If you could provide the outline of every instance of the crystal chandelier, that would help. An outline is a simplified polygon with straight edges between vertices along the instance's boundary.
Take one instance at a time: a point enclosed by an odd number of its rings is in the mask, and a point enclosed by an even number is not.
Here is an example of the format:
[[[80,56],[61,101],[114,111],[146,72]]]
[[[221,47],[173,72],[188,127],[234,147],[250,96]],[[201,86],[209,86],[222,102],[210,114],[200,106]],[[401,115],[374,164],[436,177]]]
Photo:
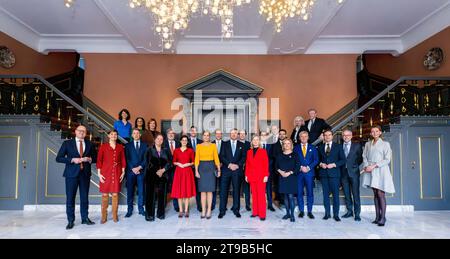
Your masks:
[[[221,26],[222,38],[231,38],[233,35],[233,10],[236,6],[240,6],[245,3],[245,4],[249,4],[252,0],[205,0],[203,6],[203,14],[206,15],[210,13],[214,16],[220,17],[221,21]]]
[[[161,36],[163,49],[168,49],[172,48],[176,32],[187,28],[189,20],[192,14],[198,10],[199,4],[198,0],[130,0],[129,5],[131,8],[144,7],[154,14],[155,18],[155,31]]]
[[[75,0],[64,0],[64,4],[67,8],[71,8],[74,4]]]
[[[310,17],[312,8],[316,0],[261,0],[259,13],[265,16],[267,21],[274,21],[276,27],[276,31],[280,33],[282,26],[282,22],[288,18],[292,18],[296,16],[301,17],[306,22]]]

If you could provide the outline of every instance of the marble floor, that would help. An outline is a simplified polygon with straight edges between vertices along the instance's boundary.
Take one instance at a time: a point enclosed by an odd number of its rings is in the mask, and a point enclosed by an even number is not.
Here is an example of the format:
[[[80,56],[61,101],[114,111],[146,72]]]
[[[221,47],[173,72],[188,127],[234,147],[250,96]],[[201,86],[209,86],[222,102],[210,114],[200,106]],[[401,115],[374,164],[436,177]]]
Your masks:
[[[450,238],[450,211],[444,211],[388,212],[386,227],[379,227],[371,223],[374,217],[373,212],[363,212],[361,222],[356,222],[352,219],[342,219],[341,223],[333,220],[322,221],[323,212],[315,213],[316,219],[312,220],[307,218],[297,219],[295,223],[283,220],[284,210],[278,209],[274,212],[268,211],[266,222],[255,218],[250,218],[250,212],[241,209],[242,218],[238,219],[229,211],[222,220],[217,218],[217,210],[213,212],[213,218],[209,220],[200,219],[198,211],[191,210],[191,218],[179,219],[175,211],[169,209],[164,220],[157,219],[153,222],[145,222],[144,217],[135,213],[131,218],[124,218],[124,212],[120,210],[119,223],[114,223],[111,219],[104,225],[99,224],[100,216],[98,210],[91,211],[90,218],[97,223],[92,226],[81,225],[78,212],[74,230],[65,230],[66,218],[64,211],[0,211],[0,238],[62,238],[66,239],[93,238],[174,238],[178,239],[231,238],[243,239],[250,238],[260,239],[269,238],[279,239],[286,238],[336,238],[340,239],[355,238],[371,239],[388,238]]]

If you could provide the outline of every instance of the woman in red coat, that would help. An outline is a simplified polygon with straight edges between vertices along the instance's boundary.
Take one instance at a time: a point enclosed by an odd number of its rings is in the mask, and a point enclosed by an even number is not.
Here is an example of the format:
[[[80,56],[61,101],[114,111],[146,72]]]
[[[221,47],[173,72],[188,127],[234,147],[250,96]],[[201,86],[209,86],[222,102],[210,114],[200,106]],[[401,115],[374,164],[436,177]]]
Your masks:
[[[194,179],[194,174],[192,168],[193,164],[194,166],[195,157],[193,149],[187,147],[188,141],[188,137],[184,134],[180,139],[181,147],[174,150],[173,157],[173,164],[176,166],[172,188],[171,196],[178,199],[179,208],[179,218],[183,217],[183,214],[186,218],[189,217],[189,198],[196,196],[196,191]]]
[[[245,180],[250,184],[250,188],[252,200],[252,207],[253,209],[251,217],[259,216],[261,220],[265,220],[266,216],[266,184],[268,179],[269,173],[269,161],[267,153],[263,148],[260,148],[260,140],[259,136],[255,135],[252,139],[252,148],[247,151],[246,163],[245,170]]]
[[[112,214],[114,223],[118,221],[118,194],[120,190],[121,183],[124,177],[126,164],[124,149],[122,145],[117,143],[118,133],[115,129],[108,133],[109,143],[102,144],[99,150],[97,161],[98,176],[100,180],[99,188],[102,195],[102,201],[101,214],[102,212],[101,224],[105,223],[107,219],[107,209],[109,201],[109,194],[112,193]]]

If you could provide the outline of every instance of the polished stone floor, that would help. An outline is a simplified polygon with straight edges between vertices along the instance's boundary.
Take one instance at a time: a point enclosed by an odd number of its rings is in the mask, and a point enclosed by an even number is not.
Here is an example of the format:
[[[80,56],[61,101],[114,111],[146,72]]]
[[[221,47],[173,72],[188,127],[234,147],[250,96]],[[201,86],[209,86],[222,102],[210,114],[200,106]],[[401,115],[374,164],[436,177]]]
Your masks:
[[[121,238],[176,238],[180,239],[201,238],[273,238],[277,239],[286,238],[336,238],[340,239],[355,238],[371,239],[388,238],[450,238],[450,211],[444,211],[388,212],[386,227],[379,227],[371,223],[374,217],[373,212],[362,212],[362,222],[356,222],[352,219],[342,219],[341,223],[333,220],[322,221],[323,212],[315,212],[316,219],[312,220],[307,218],[297,219],[295,223],[283,220],[284,210],[278,209],[274,212],[269,211],[266,221],[248,217],[251,213],[241,209],[242,218],[238,219],[229,211],[223,219],[217,219],[217,210],[213,212],[213,218],[209,220],[200,219],[198,211],[191,210],[191,218],[179,219],[173,209],[168,209],[165,220],[157,220],[153,222],[145,222],[144,217],[135,213],[131,218],[124,218],[124,211],[119,212],[120,222],[114,223],[111,219],[104,225],[99,224],[100,216],[98,210],[92,209],[89,217],[97,223],[92,226],[81,225],[78,212],[74,230],[65,230],[66,218],[64,211],[39,210],[31,211],[0,211],[0,238]]]

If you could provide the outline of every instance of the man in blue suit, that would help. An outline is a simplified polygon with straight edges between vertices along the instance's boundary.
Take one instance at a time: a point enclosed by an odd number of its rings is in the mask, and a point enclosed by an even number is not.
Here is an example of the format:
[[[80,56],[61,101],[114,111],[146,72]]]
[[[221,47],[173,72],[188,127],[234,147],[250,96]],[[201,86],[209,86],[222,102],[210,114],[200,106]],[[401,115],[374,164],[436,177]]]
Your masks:
[[[344,141],[343,145],[344,153],[346,157],[346,161],[345,165],[341,169],[341,181],[343,188],[344,193],[347,212],[343,217],[344,218],[354,217],[354,221],[361,221],[360,214],[361,210],[360,193],[360,172],[359,167],[363,160],[362,155],[363,151],[361,146],[359,143],[351,141],[352,137],[352,131],[347,129],[343,131],[343,139]]]
[[[229,188],[231,181],[233,188],[233,211],[236,217],[240,218],[241,216],[239,212],[240,208],[240,189],[243,176],[243,167],[246,156],[243,143],[237,139],[238,135],[238,129],[232,129],[230,133],[230,140],[222,144],[222,149],[219,157],[221,164],[220,197],[220,212],[218,218],[223,218],[226,212]]]
[[[243,177],[243,183],[242,181],[243,187],[243,193],[245,200],[245,206],[247,211],[251,211],[250,192],[250,188],[249,183],[245,181],[245,177]],[[247,133],[246,130],[243,129],[239,131],[239,139],[244,145],[244,149],[245,155],[249,149],[250,150],[251,147],[251,143],[250,142],[246,140]],[[244,165],[243,171],[245,172],[245,162]]]
[[[212,143],[216,145],[217,153],[220,155],[222,149],[222,145],[224,142],[222,138],[223,136],[221,129],[216,129],[215,132],[215,140],[212,141]],[[217,197],[217,191],[216,191],[214,191],[213,194],[211,208],[212,212],[215,209]],[[219,179],[216,179],[216,190],[217,190],[218,184],[220,188],[220,177]],[[219,193],[219,198],[220,200],[220,195],[221,194]],[[220,192],[220,189],[219,190],[219,191]],[[219,159],[220,161],[220,158]]]
[[[301,131],[299,134],[300,143],[294,147],[294,151],[298,153],[300,160],[301,167],[298,176],[298,193],[297,200],[299,209],[299,213],[298,217],[303,218],[304,216],[304,190],[306,186],[307,202],[307,214],[310,219],[314,219],[314,215],[312,213],[314,198],[313,194],[314,180],[315,175],[314,170],[319,162],[318,152],[316,147],[308,143],[309,135],[307,131]]]
[[[56,158],[56,162],[65,164],[65,168],[63,176],[65,177],[66,201],[66,211],[68,222],[66,229],[71,229],[74,227],[75,213],[75,200],[78,188],[80,192],[80,208],[82,224],[91,225],[96,224],[88,218],[88,210],[89,204],[88,199],[91,174],[91,164],[96,162],[96,153],[95,148],[89,140],[85,140],[87,130],[85,126],[81,125],[75,129],[75,137],[76,138],[64,141],[58,152]]]
[[[267,143],[269,136],[269,134],[265,131],[261,131],[260,134],[261,143],[261,147],[266,150],[269,160],[269,175],[268,180],[266,184],[266,192],[267,198],[268,208],[271,212],[276,210],[273,208],[272,197],[272,179],[278,175],[274,175],[273,165],[272,152],[272,145]]]
[[[330,206],[329,193],[332,192],[333,202],[333,217],[336,221],[340,221],[339,214],[339,205],[340,207],[339,198],[340,174],[341,167],[346,163],[345,155],[341,145],[332,141],[333,139],[333,134],[331,129],[326,129],[323,134],[324,138],[324,144],[318,147],[320,160],[319,161],[320,173],[319,173],[322,185],[323,191],[323,199],[325,210],[325,215],[322,219],[326,220],[330,218]]]
[[[131,217],[133,210],[133,204],[135,191],[135,187],[137,184],[138,196],[138,208],[139,214],[145,216],[144,207],[144,193],[146,157],[145,155],[148,148],[148,145],[144,142],[141,141],[141,135],[139,129],[135,128],[132,132],[132,141],[131,141],[125,145],[126,165],[126,177],[127,181],[126,185],[127,189],[127,203],[128,207],[126,217]]]

